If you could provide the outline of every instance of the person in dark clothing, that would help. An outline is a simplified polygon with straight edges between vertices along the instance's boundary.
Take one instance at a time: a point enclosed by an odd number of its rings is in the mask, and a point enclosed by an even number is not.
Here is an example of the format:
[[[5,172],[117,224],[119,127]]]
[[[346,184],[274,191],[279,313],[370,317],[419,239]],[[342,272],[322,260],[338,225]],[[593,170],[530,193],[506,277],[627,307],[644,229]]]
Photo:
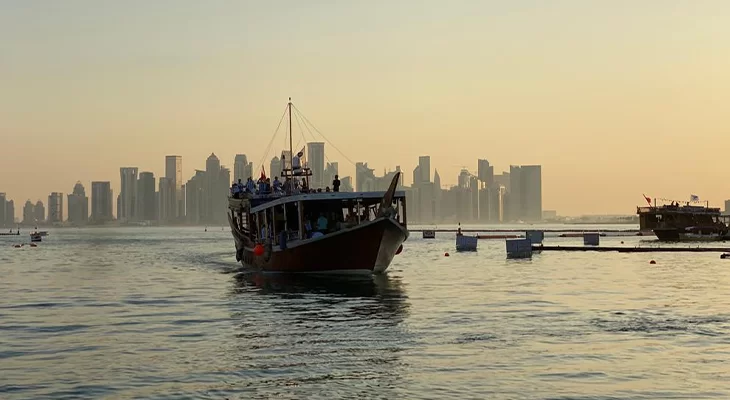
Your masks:
[[[340,181],[338,175],[335,175],[335,177],[332,183],[334,193],[335,192],[339,192],[340,186]]]

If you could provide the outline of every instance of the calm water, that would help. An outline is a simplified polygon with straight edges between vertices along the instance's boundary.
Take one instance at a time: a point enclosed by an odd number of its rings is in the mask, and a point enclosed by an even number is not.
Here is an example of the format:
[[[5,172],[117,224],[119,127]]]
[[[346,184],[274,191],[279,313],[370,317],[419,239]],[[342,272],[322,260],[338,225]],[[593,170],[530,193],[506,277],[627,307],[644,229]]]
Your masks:
[[[293,399],[369,398],[618,399],[730,398],[730,260],[721,260],[717,253],[653,254],[583,253],[543,253],[528,261],[506,261],[503,241],[481,241],[478,254],[453,253],[453,234],[440,234],[435,241],[424,241],[415,233],[386,276],[371,278],[291,278],[237,273],[229,232],[194,228],[57,229],[37,248],[11,248],[18,238],[0,238],[0,399],[126,398]],[[639,238],[602,238],[602,244],[638,244]],[[580,239],[547,239],[553,243],[580,244]]]

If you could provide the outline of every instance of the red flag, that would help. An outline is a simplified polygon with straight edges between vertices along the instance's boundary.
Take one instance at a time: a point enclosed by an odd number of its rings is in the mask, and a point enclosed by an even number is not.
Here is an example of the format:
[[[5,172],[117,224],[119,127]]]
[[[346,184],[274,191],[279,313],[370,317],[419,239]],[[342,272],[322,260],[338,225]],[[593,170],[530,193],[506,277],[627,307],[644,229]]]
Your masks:
[[[653,205],[651,203],[651,198],[646,196],[646,195],[643,194],[643,196],[647,202],[649,206]]]
[[[265,170],[264,166],[262,166],[260,178],[260,180],[266,180],[266,177]]]

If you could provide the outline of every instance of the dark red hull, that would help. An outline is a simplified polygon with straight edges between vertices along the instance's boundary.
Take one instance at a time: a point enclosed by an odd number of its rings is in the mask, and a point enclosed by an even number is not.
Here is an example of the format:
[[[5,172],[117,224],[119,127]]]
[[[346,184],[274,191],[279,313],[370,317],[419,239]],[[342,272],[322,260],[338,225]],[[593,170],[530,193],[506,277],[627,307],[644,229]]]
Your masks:
[[[240,255],[243,266],[257,270],[269,272],[298,273],[341,272],[345,273],[364,272],[383,272],[390,264],[402,243],[408,238],[408,230],[393,220],[386,217],[353,228],[298,243],[293,242],[284,250],[276,246],[268,247],[263,255],[255,256],[253,250],[255,244],[246,238],[235,238],[237,250]]]

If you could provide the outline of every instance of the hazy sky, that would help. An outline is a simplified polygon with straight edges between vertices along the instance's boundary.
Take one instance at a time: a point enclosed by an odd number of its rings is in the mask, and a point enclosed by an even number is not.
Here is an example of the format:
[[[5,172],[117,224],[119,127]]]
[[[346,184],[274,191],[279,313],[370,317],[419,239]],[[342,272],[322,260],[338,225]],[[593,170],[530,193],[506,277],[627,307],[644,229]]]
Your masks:
[[[49,191],[70,192],[78,179],[90,190],[90,180],[111,180],[115,194],[119,193],[119,166],[132,166],[161,175],[166,154],[182,155],[185,181],[212,151],[231,169],[235,153],[246,153],[258,169],[263,158],[266,166],[285,143],[282,135],[275,142],[276,150],[263,154],[289,97],[318,128],[353,161],[367,161],[380,173],[401,164],[409,184],[418,155],[428,154],[446,184],[455,182],[462,165],[475,173],[477,158],[488,158],[498,173],[513,164],[543,164],[543,207],[564,214],[599,213],[633,213],[643,201],[641,194],[687,200],[692,192],[717,204],[730,196],[727,159],[730,94],[730,1],[615,0],[611,1],[378,1],[73,1],[0,0],[0,190],[16,201],[17,215],[26,199],[47,201]],[[355,168],[328,145],[328,159],[339,161],[341,175],[353,174]]]

